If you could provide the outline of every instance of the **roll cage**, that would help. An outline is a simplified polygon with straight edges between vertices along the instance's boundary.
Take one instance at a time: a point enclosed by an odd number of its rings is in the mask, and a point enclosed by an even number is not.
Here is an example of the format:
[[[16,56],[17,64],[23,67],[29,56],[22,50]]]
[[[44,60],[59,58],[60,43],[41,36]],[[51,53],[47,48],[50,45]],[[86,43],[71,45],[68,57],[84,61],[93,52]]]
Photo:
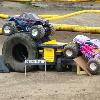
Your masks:
[[[30,20],[40,19],[39,16],[33,13],[24,13],[20,15],[19,18],[27,20],[29,19]]]

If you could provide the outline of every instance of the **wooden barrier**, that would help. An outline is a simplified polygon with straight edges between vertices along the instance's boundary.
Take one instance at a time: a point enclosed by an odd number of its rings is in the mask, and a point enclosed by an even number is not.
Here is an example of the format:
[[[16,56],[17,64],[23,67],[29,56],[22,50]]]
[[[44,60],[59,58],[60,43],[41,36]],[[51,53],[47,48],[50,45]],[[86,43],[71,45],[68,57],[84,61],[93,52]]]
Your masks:
[[[89,74],[87,75],[91,76],[91,74],[87,69],[88,66],[86,61],[80,56],[80,57],[75,58],[74,61],[76,62],[77,66],[77,74]],[[81,69],[82,69],[82,70],[81,71]]]

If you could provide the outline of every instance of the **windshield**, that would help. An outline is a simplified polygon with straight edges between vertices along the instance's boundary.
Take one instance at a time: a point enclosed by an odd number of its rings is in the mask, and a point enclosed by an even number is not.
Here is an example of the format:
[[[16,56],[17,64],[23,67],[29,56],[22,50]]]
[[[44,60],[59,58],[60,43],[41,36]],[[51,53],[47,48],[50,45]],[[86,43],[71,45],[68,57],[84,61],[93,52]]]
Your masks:
[[[29,19],[40,19],[38,15],[29,13],[29,15],[28,13],[29,17],[28,15]]]
[[[29,19],[33,20],[36,19],[40,19],[38,15],[31,13],[23,13],[23,14],[18,17],[20,17],[25,19]]]

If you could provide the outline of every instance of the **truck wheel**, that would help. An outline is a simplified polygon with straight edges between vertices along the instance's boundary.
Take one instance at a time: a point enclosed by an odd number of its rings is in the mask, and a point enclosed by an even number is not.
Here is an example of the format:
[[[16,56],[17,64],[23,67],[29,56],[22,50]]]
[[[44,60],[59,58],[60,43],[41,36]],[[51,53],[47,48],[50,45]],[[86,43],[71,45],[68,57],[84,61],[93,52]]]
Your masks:
[[[82,54],[80,50],[80,45],[77,43],[75,43],[75,45],[77,49],[78,54],[76,55],[81,56],[82,56]]]
[[[34,42],[28,34],[20,33],[21,34],[15,33],[17,34],[14,34],[7,38],[7,39],[4,43],[3,47],[2,52],[4,59],[5,64],[8,66],[10,66],[9,68],[13,70],[14,71],[20,72],[24,72],[25,62],[24,64],[25,59],[35,59],[36,57],[37,52],[36,52],[37,50],[35,42]],[[27,66],[27,71],[30,71],[31,70],[31,66]]]
[[[45,65],[39,65],[38,67],[40,71],[45,71]],[[46,69],[48,70],[48,65]]]
[[[11,23],[7,23],[3,25],[5,26],[2,27],[2,31],[4,35],[8,36],[14,33],[15,29],[15,28]]]
[[[100,59],[96,58],[92,58],[94,59],[89,60],[88,64],[88,68],[87,68],[90,72],[90,73],[94,75],[99,73],[100,67]]]
[[[77,57],[78,53],[76,46],[65,46],[64,49],[64,56],[69,59],[73,59]]]
[[[50,24],[49,29],[50,30],[49,33],[50,35],[54,35],[55,33],[55,27],[54,29],[53,25]]]
[[[38,67],[40,71],[44,71],[45,70],[45,66],[43,65],[39,65]]]
[[[38,40],[44,37],[45,33],[45,31],[42,25],[36,25],[31,28],[31,32],[29,33],[31,33],[31,37],[34,39]]]
[[[63,72],[64,70],[63,66],[62,65],[61,58],[58,58],[57,61],[57,66],[56,64],[55,68],[57,71],[58,72]]]

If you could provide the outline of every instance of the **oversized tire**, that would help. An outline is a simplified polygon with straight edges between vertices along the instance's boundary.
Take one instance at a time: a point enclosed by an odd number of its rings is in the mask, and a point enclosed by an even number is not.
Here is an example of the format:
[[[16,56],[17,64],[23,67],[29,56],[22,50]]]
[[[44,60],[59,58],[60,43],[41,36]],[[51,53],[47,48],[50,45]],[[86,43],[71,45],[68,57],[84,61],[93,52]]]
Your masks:
[[[100,71],[100,59],[98,58],[92,58],[94,59],[90,59],[88,62],[88,68],[86,69],[88,69],[90,73],[94,75],[99,73]]]
[[[57,61],[57,65],[55,67],[56,71],[59,72],[63,72],[64,70],[64,66],[63,68],[61,58],[58,58]]]
[[[45,71],[45,66],[43,65],[39,65],[38,67],[40,71]]]
[[[34,59],[36,58],[37,50],[36,44],[31,38],[28,34],[20,33],[21,34],[17,33],[15,34],[14,34],[8,37],[6,41],[4,43],[3,47],[2,52],[4,59],[5,64],[12,70],[15,71],[20,72],[24,72],[25,62],[24,64],[25,59]],[[31,70],[31,66],[27,66],[27,71],[30,71]]]
[[[30,31],[31,37],[34,39],[38,40],[44,37],[45,33],[45,31],[42,25],[36,25],[32,27]]]
[[[10,23],[7,23],[3,25],[2,30],[2,31],[5,36],[8,36],[14,33],[16,29],[15,30],[15,26]]]
[[[77,52],[78,54],[76,55],[81,56],[83,55],[80,50],[80,45],[77,43],[75,43],[76,49],[77,47]]]
[[[45,65],[39,65],[38,67],[40,71],[45,71]],[[47,66],[46,70],[48,70],[50,67],[51,66]],[[48,69],[48,67],[49,67],[49,68]]]
[[[55,27],[54,29],[53,25],[50,24],[49,27],[49,35],[54,35],[55,33]]]
[[[77,57],[78,53],[77,47],[72,45],[68,45],[67,47],[67,44],[64,48],[64,56],[69,59],[73,59]]]

